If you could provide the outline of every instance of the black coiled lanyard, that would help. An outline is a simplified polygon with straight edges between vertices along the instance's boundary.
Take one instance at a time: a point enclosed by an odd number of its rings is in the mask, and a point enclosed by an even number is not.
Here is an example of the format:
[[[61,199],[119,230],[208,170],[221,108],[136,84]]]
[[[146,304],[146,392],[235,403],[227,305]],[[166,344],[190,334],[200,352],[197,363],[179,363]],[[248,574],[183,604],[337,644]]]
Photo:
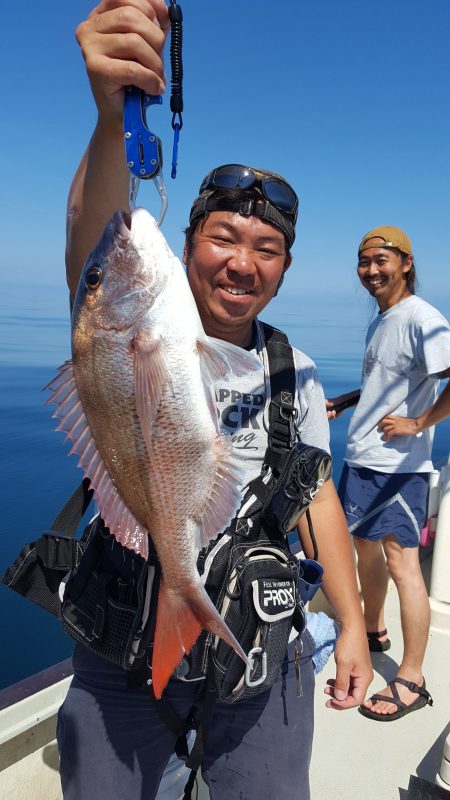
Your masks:
[[[172,126],[174,133],[171,177],[176,178],[179,133],[183,124],[182,118],[183,102],[182,82],[183,78],[182,49],[182,25],[183,17],[181,7],[177,4],[175,0],[171,0],[169,8],[169,16],[171,23],[171,40],[170,49],[171,71],[171,89],[170,108],[173,113],[172,120]]]

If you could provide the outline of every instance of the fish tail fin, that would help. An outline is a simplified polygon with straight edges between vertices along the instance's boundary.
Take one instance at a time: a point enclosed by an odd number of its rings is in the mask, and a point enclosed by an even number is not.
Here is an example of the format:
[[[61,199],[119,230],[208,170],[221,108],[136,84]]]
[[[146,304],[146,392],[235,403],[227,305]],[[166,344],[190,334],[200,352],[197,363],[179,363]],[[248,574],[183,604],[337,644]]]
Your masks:
[[[159,699],[175,669],[182,659],[185,653],[189,653],[203,629],[207,629],[224,640],[247,664],[247,656],[214,606],[201,584],[190,584],[189,591],[183,594],[167,588],[163,580],[160,585],[152,663],[152,680],[155,697]]]

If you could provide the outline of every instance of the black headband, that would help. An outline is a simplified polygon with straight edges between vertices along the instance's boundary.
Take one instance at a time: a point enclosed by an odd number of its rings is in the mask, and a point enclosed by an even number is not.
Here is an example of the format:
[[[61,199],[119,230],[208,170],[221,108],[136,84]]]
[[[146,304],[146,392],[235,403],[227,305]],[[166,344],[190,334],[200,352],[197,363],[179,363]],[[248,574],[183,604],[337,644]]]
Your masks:
[[[221,210],[228,210],[237,212],[244,216],[256,216],[278,227],[286,237],[288,244],[288,249],[292,248],[295,238],[295,228],[294,224],[268,201],[263,198],[243,198],[240,204],[236,204],[236,201],[230,203],[229,208],[227,208],[226,199],[222,190],[212,190],[211,192],[203,192],[194,202],[191,209],[189,220],[190,225],[195,224],[198,220],[209,212]],[[220,191],[220,196],[216,195]]]

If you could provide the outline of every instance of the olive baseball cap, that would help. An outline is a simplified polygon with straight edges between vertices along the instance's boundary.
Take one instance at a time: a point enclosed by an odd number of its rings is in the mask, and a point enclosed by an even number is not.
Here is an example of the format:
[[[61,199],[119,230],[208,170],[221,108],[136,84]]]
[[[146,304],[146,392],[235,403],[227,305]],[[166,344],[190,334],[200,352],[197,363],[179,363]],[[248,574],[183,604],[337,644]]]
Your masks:
[[[396,249],[407,255],[412,255],[412,246],[409,238],[400,228],[392,226],[380,226],[369,231],[363,238],[358,249],[358,255],[364,250],[373,247],[379,247],[391,249]]]

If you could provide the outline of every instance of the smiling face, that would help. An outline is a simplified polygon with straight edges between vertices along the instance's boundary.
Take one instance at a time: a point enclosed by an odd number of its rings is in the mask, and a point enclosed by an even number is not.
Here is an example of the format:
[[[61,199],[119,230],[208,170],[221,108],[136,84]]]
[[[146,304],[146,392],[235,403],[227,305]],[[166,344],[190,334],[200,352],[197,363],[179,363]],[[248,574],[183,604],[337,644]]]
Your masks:
[[[413,256],[403,256],[396,250],[380,247],[371,247],[363,250],[359,255],[357,271],[362,284],[376,300],[381,311],[383,312],[411,294],[406,285],[405,275],[409,272],[413,263]]]
[[[250,344],[253,320],[274,296],[283,273],[291,263],[291,256],[286,253],[285,239],[283,233],[272,225],[254,216],[245,217],[236,212],[218,211],[209,214],[196,228],[193,239],[193,247],[190,255],[185,245],[184,260],[188,267],[188,278],[200,315],[206,333],[244,347]]]

